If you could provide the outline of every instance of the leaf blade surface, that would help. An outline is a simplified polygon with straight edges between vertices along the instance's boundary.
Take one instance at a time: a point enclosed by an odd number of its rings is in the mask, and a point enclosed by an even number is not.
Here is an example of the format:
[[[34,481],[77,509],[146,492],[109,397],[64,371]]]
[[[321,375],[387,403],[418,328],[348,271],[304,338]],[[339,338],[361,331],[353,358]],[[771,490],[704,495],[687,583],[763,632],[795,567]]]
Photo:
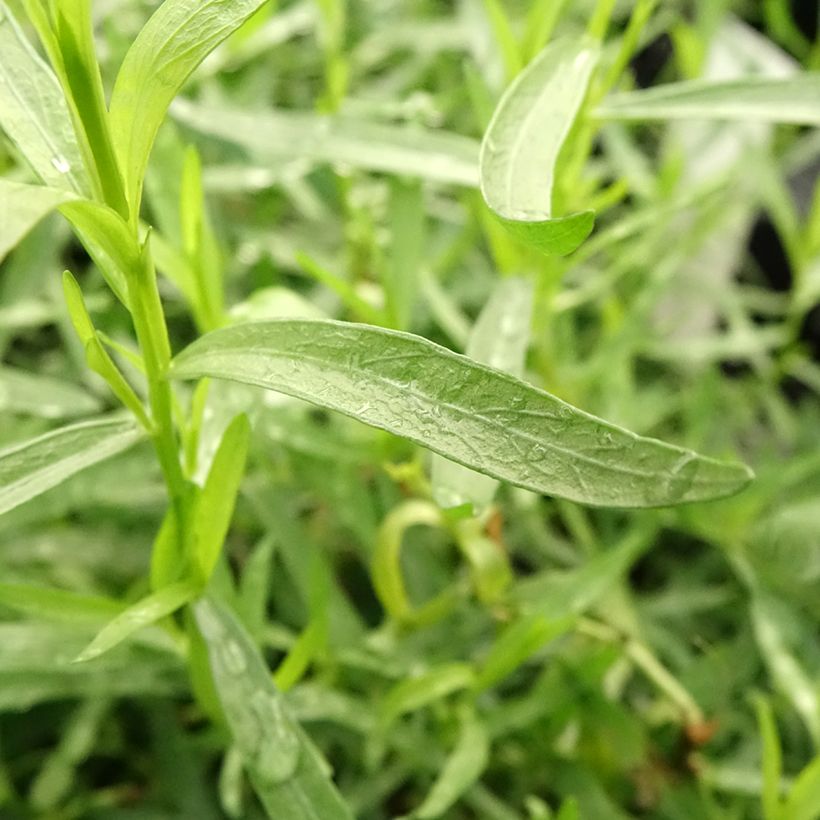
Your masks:
[[[188,379],[209,376],[260,386],[310,401],[411,440],[470,468],[534,491],[590,504],[626,507],[657,506],[718,497],[738,491],[751,479],[751,472],[743,465],[716,461],[679,447],[636,435],[575,408],[541,390],[411,334],[329,320],[281,320],[225,328],[204,336],[180,354],[171,368],[171,377]]]

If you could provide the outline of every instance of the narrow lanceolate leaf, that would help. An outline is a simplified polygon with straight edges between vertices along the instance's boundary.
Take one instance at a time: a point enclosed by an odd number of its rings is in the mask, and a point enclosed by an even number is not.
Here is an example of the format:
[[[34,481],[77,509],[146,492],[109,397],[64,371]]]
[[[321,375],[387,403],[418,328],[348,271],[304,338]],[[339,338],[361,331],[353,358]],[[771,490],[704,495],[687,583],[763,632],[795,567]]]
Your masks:
[[[243,476],[250,432],[247,416],[239,415],[227,428],[214,457],[209,474],[198,501],[194,526],[194,560],[204,582],[208,580],[217,561],[228,530],[241,480]]]
[[[110,103],[111,124],[115,145],[126,180],[126,188],[132,203],[139,197],[144,170],[157,132],[169,105],[194,70],[214,48],[234,31],[263,4],[265,0],[211,0],[205,4],[197,0],[165,0],[141,31],[127,53],[116,80]],[[139,128],[134,127],[135,112],[139,118]]]
[[[659,119],[706,119],[820,125],[820,74],[804,73],[792,77],[778,78],[760,76],[721,82],[697,80],[668,84],[645,90],[611,95],[595,111],[596,116],[607,119],[636,120]]]
[[[438,777],[424,801],[414,815],[421,820],[429,820],[444,816],[448,810],[479,778],[487,765],[489,756],[489,740],[486,729],[482,723],[470,717],[463,722],[457,744],[452,753],[447,759]]]
[[[292,161],[341,164],[369,171],[384,172],[473,187],[478,185],[478,145],[474,140],[457,134],[411,126],[370,122],[341,115],[329,116],[305,112],[265,110],[251,112],[239,109],[201,105],[178,99],[170,113],[180,122],[206,135],[213,136],[242,147],[258,162],[277,165]]]
[[[327,765],[305,734],[288,713],[282,696],[273,683],[267,666],[245,630],[234,616],[214,600],[202,599],[194,607],[197,624],[206,644],[213,680],[227,721],[255,791],[270,818],[294,820],[352,820],[353,816],[326,773]]]
[[[489,298],[471,332],[466,353],[471,359],[520,378],[523,373],[526,353],[529,342],[533,297],[533,283],[525,278],[509,278],[500,281]],[[433,456],[431,468],[434,499],[443,507],[454,507],[469,502],[480,509],[492,501],[498,485],[497,481],[439,456]]]
[[[130,606],[110,621],[96,636],[93,640],[74,660],[78,663],[88,661],[98,657],[118,645],[138,631],[171,614],[194,598],[201,589],[200,585],[190,578],[167,586],[149,595]]]
[[[572,251],[586,238],[593,226],[593,213],[583,212],[553,219],[552,200],[556,164],[562,147],[582,105],[598,55],[596,46],[584,40],[565,40],[550,44],[515,80],[501,99],[482,142],[480,161],[481,189],[486,202],[508,229],[525,241],[546,253],[564,254]]]
[[[58,189],[72,191],[80,196],[90,193],[90,184],[84,169],[82,158],[68,109],[59,83],[51,70],[38,55],[17,25],[5,3],[0,3],[0,127],[8,136],[44,183]]]
[[[32,185],[0,179],[0,262],[14,248],[23,237],[49,213],[62,203],[74,197],[66,191],[36,185]]]
[[[83,469],[111,457],[133,445],[144,435],[132,420],[102,418],[62,428],[31,440],[0,450],[0,515],[56,486]]]
[[[100,405],[96,398],[80,387],[68,382],[11,367],[0,366],[0,412],[20,413],[48,419],[74,418],[100,411]]]
[[[642,437],[590,415],[533,386],[413,335],[373,327],[326,320],[282,320],[224,328],[203,337],[180,354],[171,370],[175,378],[217,377],[265,387],[338,411],[415,442],[475,470],[534,491],[595,505],[630,507],[657,506],[714,498],[734,493],[747,484],[752,474],[744,465],[717,461],[660,441]]]

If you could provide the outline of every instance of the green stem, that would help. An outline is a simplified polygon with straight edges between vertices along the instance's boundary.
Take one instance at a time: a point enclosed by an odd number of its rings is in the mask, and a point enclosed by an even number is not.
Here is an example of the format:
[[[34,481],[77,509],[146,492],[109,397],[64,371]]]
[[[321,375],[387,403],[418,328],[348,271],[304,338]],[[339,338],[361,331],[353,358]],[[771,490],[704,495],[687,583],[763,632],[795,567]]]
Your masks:
[[[608,643],[620,644],[628,658],[678,707],[686,724],[693,726],[704,722],[704,716],[700,707],[688,691],[657,658],[648,646],[634,637],[622,633],[611,625],[585,617],[579,620],[577,628],[580,633]]]
[[[144,359],[152,418],[154,425],[154,443],[172,503],[176,510],[181,546],[185,525],[185,497],[187,493],[187,484],[181,465],[178,445],[173,422],[173,399],[170,386],[166,378],[170,360],[170,345],[163,311],[157,287],[156,274],[147,238],[142,247],[139,268],[128,273],[129,299],[135,331]]]

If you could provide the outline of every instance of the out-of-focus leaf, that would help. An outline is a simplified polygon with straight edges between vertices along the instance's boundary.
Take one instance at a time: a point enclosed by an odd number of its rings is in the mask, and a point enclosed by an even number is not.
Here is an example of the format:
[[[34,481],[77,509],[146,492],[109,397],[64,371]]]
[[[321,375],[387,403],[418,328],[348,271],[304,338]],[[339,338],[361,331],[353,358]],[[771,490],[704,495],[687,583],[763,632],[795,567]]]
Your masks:
[[[29,372],[21,369],[0,365],[0,412],[20,413],[50,419],[70,418],[90,414],[100,409],[100,403],[94,396],[78,386],[62,380]]]
[[[762,793],[765,820],[780,820],[781,816],[780,791],[782,772],[782,754],[777,729],[769,702],[761,696],[756,701],[757,720],[763,746],[762,765],[763,782]]]
[[[134,633],[174,612],[195,597],[201,589],[200,585],[191,579],[169,585],[136,602],[118,615],[106,625],[75,659],[77,663],[85,662],[94,659],[120,644]]]
[[[611,95],[595,111],[596,116],[607,119],[645,120],[662,119],[710,119],[820,125],[820,77],[815,73],[806,72],[792,77],[775,78],[759,76],[722,82],[697,80],[663,85],[650,89]]]
[[[816,820],[820,815],[820,755],[814,758],[802,771],[795,780],[784,806],[781,817],[785,820]]]
[[[93,664],[78,665],[71,662],[93,634],[93,625],[83,628],[77,622],[63,623],[55,619],[47,621],[27,620],[12,622],[0,622],[0,710],[25,711],[42,702],[83,697],[99,698],[102,691],[111,697],[148,696],[173,697],[186,692],[180,660],[163,646],[162,651],[134,642],[120,652],[106,655]]]
[[[458,691],[470,688],[475,683],[475,673],[472,667],[464,663],[454,662],[435,667],[418,676],[404,680],[394,686],[385,696],[380,708],[380,721],[385,730],[400,716],[419,709]]]
[[[748,483],[752,475],[746,466],[713,460],[676,446],[641,437],[582,412],[543,391],[449,351],[422,338],[381,328],[330,321],[295,320],[257,323],[218,330],[199,339],[177,357],[170,373],[175,378],[213,377],[248,383],[283,392],[350,415],[364,422],[405,437],[466,466],[532,490],[590,504],[632,507],[665,505],[718,497],[736,492]]]
[[[172,107],[172,115],[183,124],[208,136],[217,137],[242,147],[258,160],[278,163],[300,161],[337,163],[362,169],[417,177],[433,181],[475,187],[478,183],[478,146],[472,139],[455,134],[412,126],[386,124],[349,118],[343,115],[328,116],[313,113],[265,110],[250,113],[246,110],[209,106],[180,100]]]
[[[549,619],[561,619],[581,614],[598,601],[651,544],[650,540],[643,531],[637,528],[611,549],[590,559],[577,569],[561,572],[550,571],[522,580],[512,591],[512,596],[526,611],[540,614]]]
[[[787,605],[760,587],[754,591],[750,607],[752,621],[756,638],[775,684],[790,701],[794,709],[801,717],[816,747],[820,747],[820,694],[817,688],[797,659],[784,635],[783,623],[788,614]]]
[[[71,193],[57,189],[0,179],[0,262],[8,254],[29,231],[49,213],[62,203],[73,197]]]
[[[571,629],[575,619],[572,615],[551,619],[547,618],[538,612],[521,617],[513,624],[503,631],[493,645],[482,665],[475,682],[476,689],[480,690],[491,687],[511,673],[546,644]]]
[[[234,31],[263,4],[264,0],[212,0],[205,4],[192,0],[166,0],[151,17],[129,49],[118,74],[110,103],[111,130],[125,179],[126,190],[132,205],[139,200],[144,172],[156,134],[171,102],[194,70],[214,48]],[[135,127],[135,116],[139,117],[139,127]]]
[[[5,3],[0,3],[0,126],[46,185],[80,195],[89,195],[91,186],[84,168],[81,154],[65,99],[57,79],[30,44],[15,21]],[[5,198],[6,194],[0,194],[0,200]],[[0,218],[0,226],[6,222]]]
[[[65,622],[72,621],[76,622],[97,623],[111,619],[122,611],[122,606],[113,600],[99,596],[80,594],[66,590],[29,585],[0,583],[0,605],[27,615],[35,616],[41,619],[54,619]]]
[[[516,79],[502,97],[482,142],[480,162],[481,188],[485,201],[506,227],[520,238],[545,253],[566,254],[575,249],[590,233],[594,220],[592,212],[577,213],[557,219],[553,217],[553,186],[558,156],[582,105],[598,56],[597,46],[586,40],[561,40],[548,45]]]
[[[477,781],[486,767],[489,759],[489,739],[483,723],[469,715],[462,723],[460,734],[455,747],[447,759],[439,775],[421,805],[413,815],[421,820],[429,820],[443,816],[465,791]]]
[[[272,820],[352,820],[352,816],[326,772],[326,764],[308,738],[288,713],[281,694],[274,686],[270,673],[258,651],[235,617],[214,601],[203,599],[194,606],[196,621],[205,640],[214,682],[228,724],[256,793]]]
[[[0,450],[0,515],[56,486],[83,469],[113,456],[132,446],[144,435],[133,421],[126,419],[101,418],[61,428],[34,439]]]

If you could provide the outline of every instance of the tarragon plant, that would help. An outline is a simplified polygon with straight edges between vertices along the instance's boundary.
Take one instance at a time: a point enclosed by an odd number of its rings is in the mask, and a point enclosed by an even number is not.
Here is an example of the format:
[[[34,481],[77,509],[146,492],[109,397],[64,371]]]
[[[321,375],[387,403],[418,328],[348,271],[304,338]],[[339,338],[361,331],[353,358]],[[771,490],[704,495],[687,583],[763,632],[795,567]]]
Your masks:
[[[593,231],[595,197],[584,193],[584,175],[601,121],[711,115],[818,123],[817,82],[800,80],[742,85],[696,84],[605,97],[636,47],[632,28],[615,58],[601,56],[607,3],[603,3],[584,36],[537,41],[518,51],[508,41],[506,68],[511,82],[490,116],[482,142],[432,131],[403,135],[391,125],[357,126],[338,111],[347,80],[334,3],[322,4],[327,62],[322,115],[281,112],[245,122],[243,111],[180,99],[172,113],[186,127],[241,142],[268,158],[294,152],[312,161],[340,163],[397,175],[393,204],[398,219],[411,211],[419,186],[401,181],[401,175],[481,190],[482,221],[497,250],[519,273],[501,279],[468,336],[464,356],[406,330],[417,291],[411,229],[384,276],[384,304],[370,302],[312,258],[301,259],[311,274],[337,291],[361,322],[329,320],[305,305],[289,317],[260,319],[259,313],[228,310],[219,252],[204,204],[200,156],[189,148],[182,164],[181,250],[153,228],[143,198],[152,149],[174,99],[197,67],[264,5],[262,0],[163,1],[130,45],[108,93],[96,52],[90,0],[26,0],[12,8],[0,2],[0,125],[23,163],[0,179],[0,256],[5,256],[51,211],[61,213],[98,269],[133,332],[131,344],[99,331],[81,286],[69,270],[62,275],[65,304],[88,367],[103,380],[119,410],[94,417],[98,403],[81,393],[64,398],[84,418],[0,451],[0,512],[6,513],[90,467],[148,439],[164,479],[168,509],[154,539],[146,594],[125,608],[112,600],[6,584],[0,596],[5,607],[76,613],[106,622],[73,662],[99,665],[122,641],[147,640],[182,655],[199,708],[226,733],[269,817],[330,819],[354,816],[332,783],[327,764],[293,717],[272,679],[234,593],[223,549],[248,461],[256,461],[254,421],[239,411],[206,447],[202,438],[220,380],[263,388],[358,420],[430,451],[429,474],[410,470],[406,480],[421,496],[395,509],[381,528],[372,563],[372,585],[392,622],[408,630],[434,621],[455,605],[451,591],[415,605],[406,589],[401,567],[402,534],[415,523],[447,530],[458,541],[471,573],[470,591],[489,607],[513,607],[506,594],[512,569],[487,534],[487,515],[500,482],[551,497],[598,507],[627,508],[664,507],[731,496],[750,482],[749,468],[631,432],[575,407],[525,378],[536,282],[521,273],[532,259],[574,253]],[[522,621],[498,642],[480,672],[456,663],[399,683],[379,713],[381,736],[403,714],[452,691],[487,691],[534,648],[575,625],[575,614],[555,606]],[[416,816],[441,816],[480,775],[488,754],[486,732],[466,710],[453,755]],[[169,281],[181,293],[199,337],[186,347],[173,351],[161,293]],[[301,676],[314,639],[329,626],[317,617],[276,674],[280,689]],[[640,537],[605,558],[617,574],[645,547]],[[685,707],[689,703],[652,663],[646,665]],[[638,3],[637,15],[648,16],[651,3]],[[522,602],[541,593],[521,589]]]

